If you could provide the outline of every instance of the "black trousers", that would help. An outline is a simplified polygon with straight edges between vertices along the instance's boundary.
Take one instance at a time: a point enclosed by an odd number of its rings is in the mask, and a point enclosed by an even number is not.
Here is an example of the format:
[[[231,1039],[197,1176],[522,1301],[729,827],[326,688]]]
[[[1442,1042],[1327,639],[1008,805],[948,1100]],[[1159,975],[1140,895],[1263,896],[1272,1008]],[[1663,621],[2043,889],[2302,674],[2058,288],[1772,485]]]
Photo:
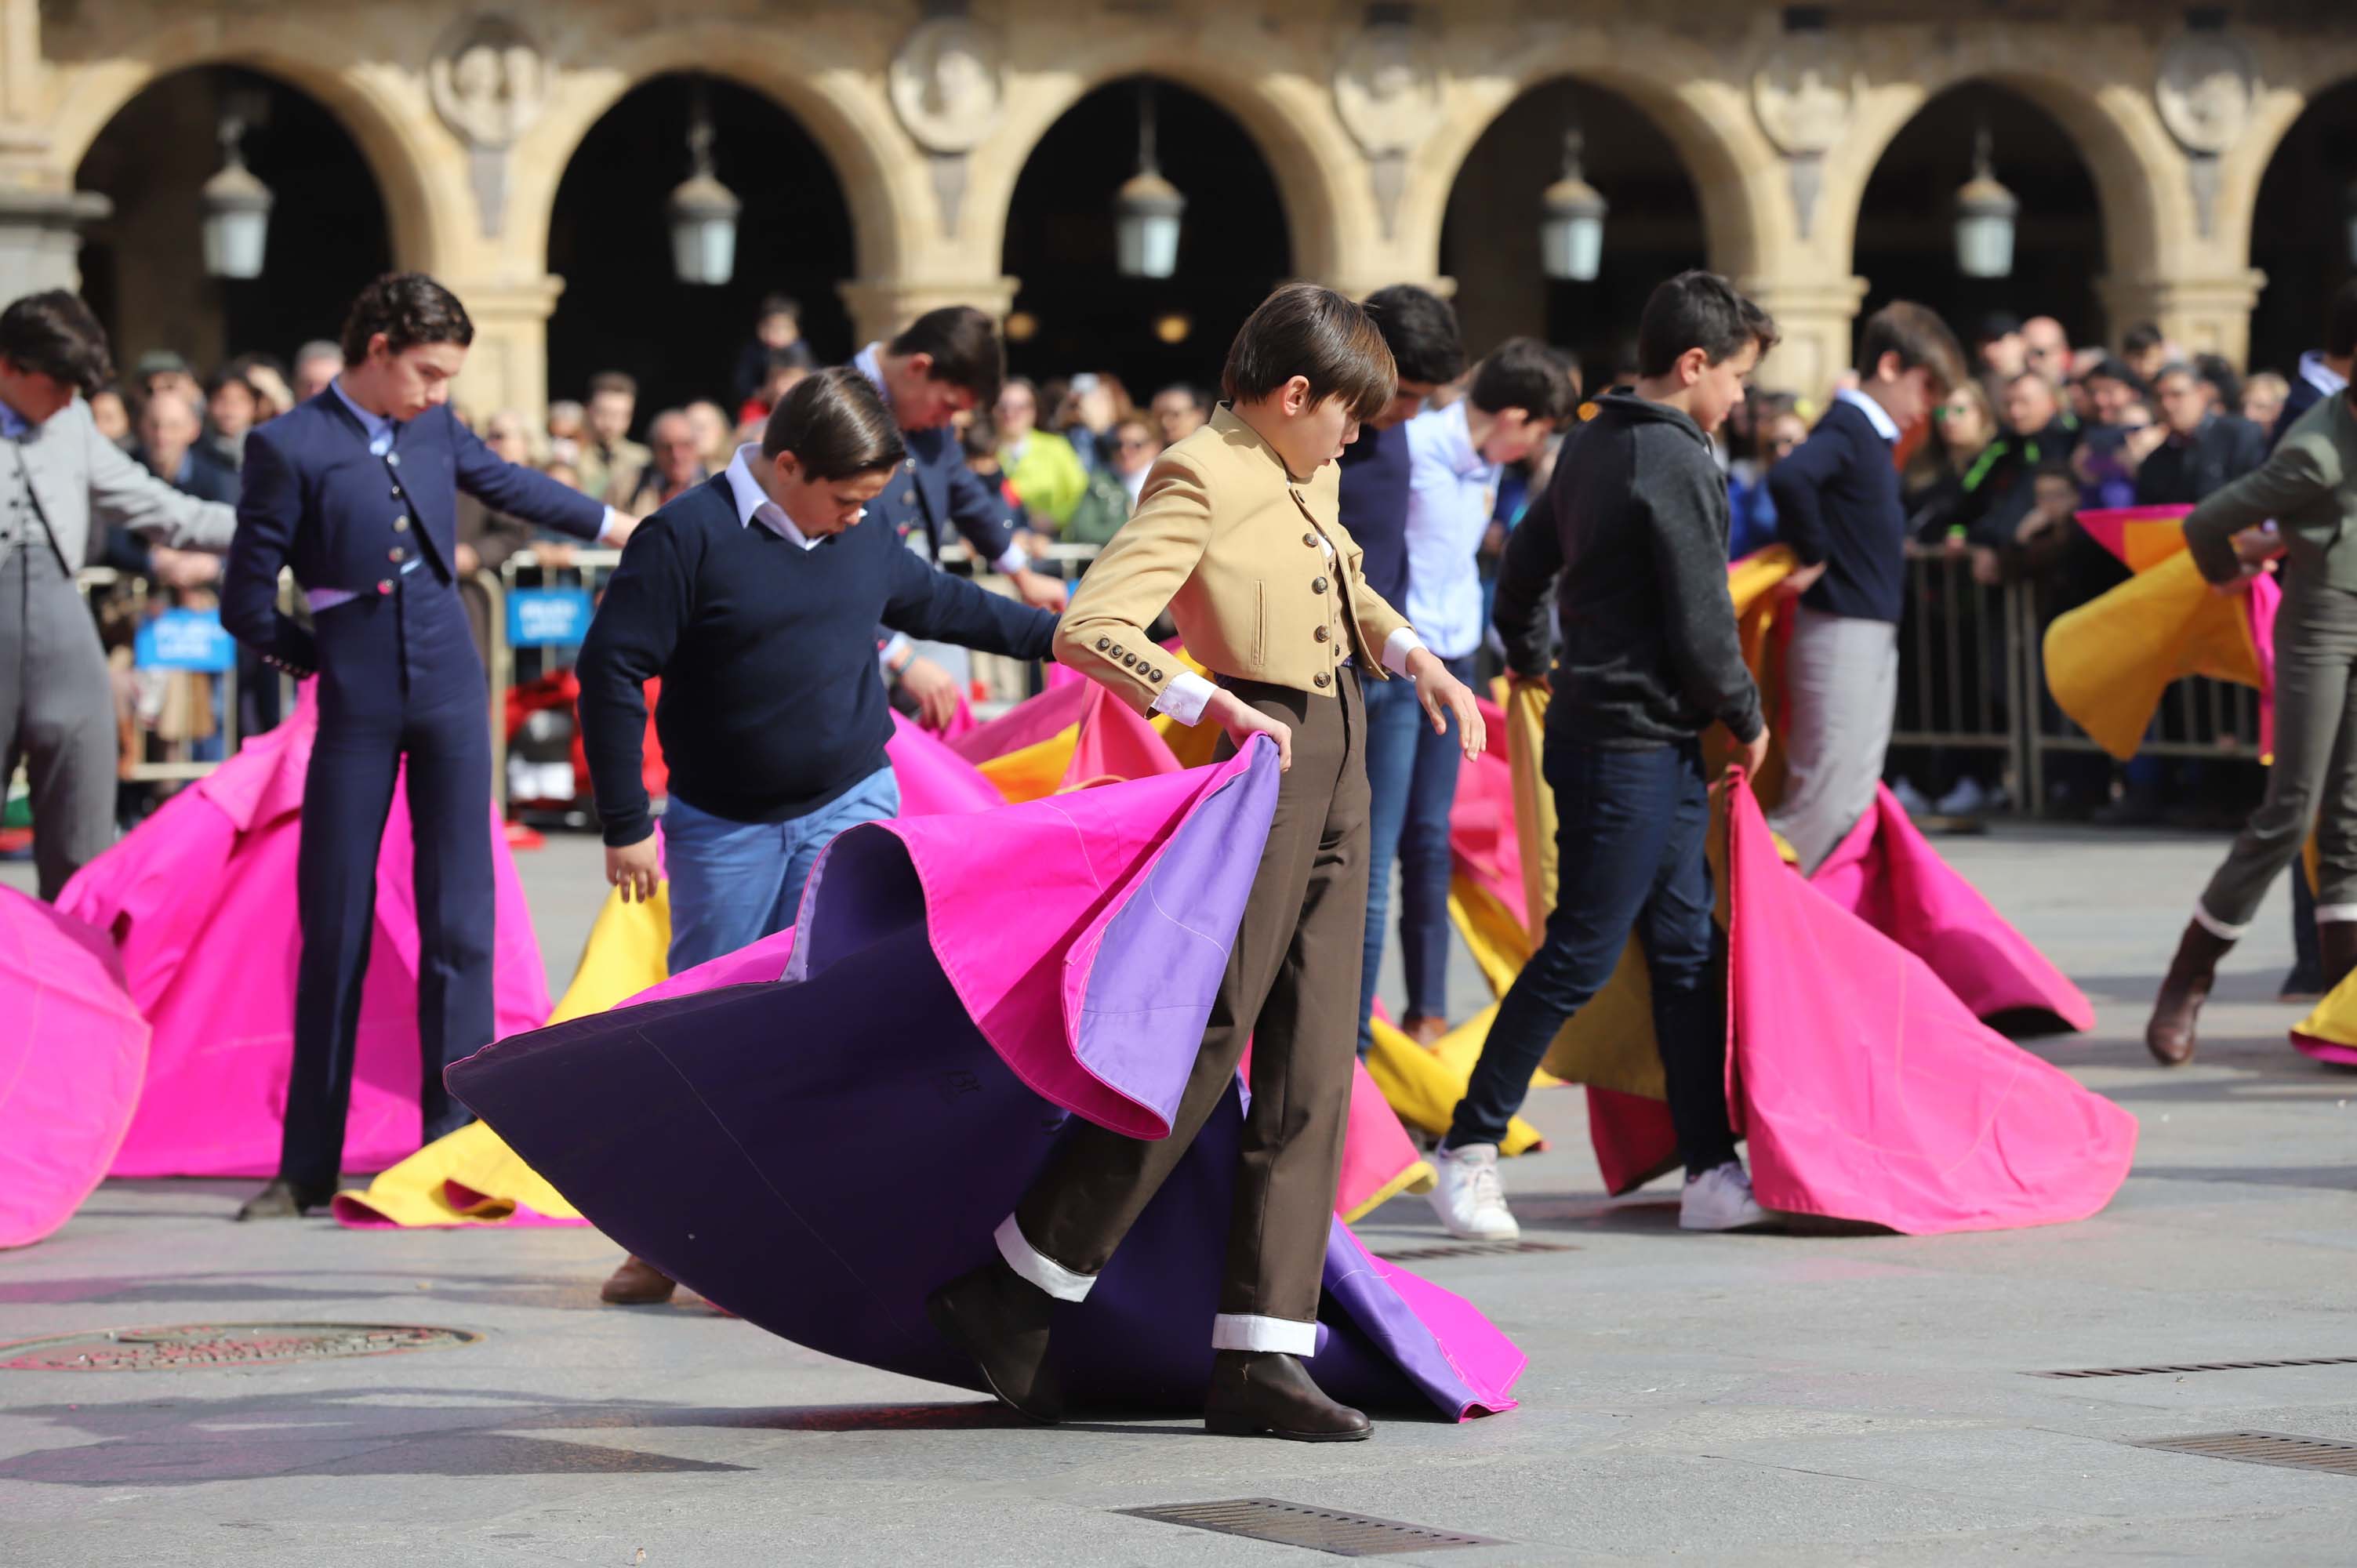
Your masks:
[[[300,946],[295,1025],[295,1056],[284,1127],[280,1175],[312,1193],[332,1189],[340,1169],[363,982],[371,954],[378,862],[394,787],[405,760],[418,942],[421,1136],[429,1143],[472,1120],[444,1087],[443,1069],[490,1042],[493,1036],[494,872],[490,838],[490,750],[484,680],[458,593],[422,570],[398,579],[392,594],[365,596],[318,614],[320,725],[307,774],[298,858]]]

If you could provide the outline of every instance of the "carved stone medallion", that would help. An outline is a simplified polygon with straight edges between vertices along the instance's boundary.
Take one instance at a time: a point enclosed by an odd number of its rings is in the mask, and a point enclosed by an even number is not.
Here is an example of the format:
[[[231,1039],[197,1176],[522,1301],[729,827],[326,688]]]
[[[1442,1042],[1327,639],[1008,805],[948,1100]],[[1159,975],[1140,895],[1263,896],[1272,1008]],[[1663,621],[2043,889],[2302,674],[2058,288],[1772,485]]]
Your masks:
[[[1834,147],[1848,126],[1857,93],[1857,67],[1837,36],[1821,32],[1782,34],[1763,57],[1751,80],[1752,100],[1756,117],[1768,138],[1787,155],[1820,155]]]
[[[2163,52],[2155,88],[2156,105],[2163,124],[2186,150],[2196,155],[2220,156],[2234,143],[2249,120],[2254,93],[2254,70],[2249,52],[2238,39],[2219,31],[2180,33]]]
[[[467,19],[447,37],[430,62],[427,80],[434,107],[446,124],[472,148],[493,149],[512,146],[537,115],[545,95],[545,73],[540,51],[518,25],[503,16],[482,15]]]
[[[926,21],[912,32],[888,68],[888,92],[897,114],[912,137],[930,151],[946,154],[968,153],[986,138],[997,124],[1004,100],[1003,68],[996,35],[967,17],[946,16]]]
[[[1383,23],[1364,28],[1345,47],[1336,67],[1333,86],[1338,116],[1351,135],[1370,156],[1407,152],[1419,145],[1441,118],[1439,76],[1424,45],[1410,27],[1395,23]]]

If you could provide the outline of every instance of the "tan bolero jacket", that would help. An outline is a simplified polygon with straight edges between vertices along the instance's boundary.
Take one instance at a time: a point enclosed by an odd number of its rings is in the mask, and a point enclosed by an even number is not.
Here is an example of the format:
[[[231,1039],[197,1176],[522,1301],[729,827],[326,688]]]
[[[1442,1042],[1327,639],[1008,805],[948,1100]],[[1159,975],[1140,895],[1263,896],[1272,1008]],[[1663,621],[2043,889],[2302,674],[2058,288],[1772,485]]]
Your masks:
[[[1206,425],[1160,456],[1145,482],[1137,508],[1082,577],[1057,628],[1053,649],[1059,661],[1108,686],[1141,712],[1148,712],[1185,665],[1149,639],[1146,628],[1168,607],[1189,652],[1214,673],[1334,696],[1340,660],[1351,656],[1365,679],[1383,679],[1386,647],[1408,623],[1363,580],[1361,552],[1338,521],[1339,468],[1328,463],[1309,481],[1293,481],[1277,453],[1223,403]]]

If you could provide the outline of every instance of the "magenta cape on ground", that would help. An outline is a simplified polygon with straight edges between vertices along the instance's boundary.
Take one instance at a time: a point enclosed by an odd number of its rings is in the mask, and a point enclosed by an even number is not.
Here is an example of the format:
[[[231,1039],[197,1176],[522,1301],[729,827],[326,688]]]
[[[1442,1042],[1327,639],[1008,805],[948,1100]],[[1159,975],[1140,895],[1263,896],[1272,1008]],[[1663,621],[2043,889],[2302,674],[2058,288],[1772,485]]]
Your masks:
[[[1729,1104],[1748,1143],[1759,1199],[1773,1209],[1871,1223],[1915,1235],[2078,1220],[2103,1208],[2127,1175],[2136,1141],[2135,1118],[1986,1026],[1924,961],[1786,867],[1749,788],[1738,783],[1729,802],[1731,910]]]
[[[926,1324],[925,1294],[995,1254],[991,1236],[1076,1114],[1136,1136],[1163,1135],[1191,1068],[1275,805],[1275,749],[1258,742],[1229,763],[1006,807],[981,817],[912,818],[853,829],[831,843],[804,892],[797,933],[668,982],[639,1004],[499,1042],[450,1069],[453,1089],[603,1230],[702,1294],[770,1331],[832,1355],[971,1389],[979,1378]],[[1060,1314],[1053,1352],[1075,1397],[1094,1405],[1199,1409],[1206,1381],[1242,1121],[1241,1090],[1223,1101],[1084,1304]],[[1422,1405],[1450,1416],[1508,1408],[1522,1354],[1469,1304],[1371,1256],[1339,1221],[1329,1238],[1317,1373],[1338,1396],[1383,1406]],[[784,953],[786,981],[728,984]],[[893,1157],[875,1157],[887,1127]]]
[[[150,1032],[130,996],[120,964],[103,932],[13,889],[0,889],[0,1249],[39,1241],[65,1222],[104,1175],[127,1128],[147,1057]]]
[[[110,1174],[120,1176],[255,1176],[275,1172],[289,1073],[298,941],[296,869],[305,774],[317,725],[315,686],[307,682],[293,714],[165,805],[68,884],[58,906],[114,937],[135,1001],[154,1030],[145,1085]],[[378,865],[375,923],[362,1002],[344,1155],[346,1170],[381,1170],[418,1148],[417,937],[411,870],[412,841],[404,790],[397,783]],[[503,833],[495,814],[485,819],[496,871],[496,1027],[504,1034],[544,1022],[551,1007],[540,953]]]

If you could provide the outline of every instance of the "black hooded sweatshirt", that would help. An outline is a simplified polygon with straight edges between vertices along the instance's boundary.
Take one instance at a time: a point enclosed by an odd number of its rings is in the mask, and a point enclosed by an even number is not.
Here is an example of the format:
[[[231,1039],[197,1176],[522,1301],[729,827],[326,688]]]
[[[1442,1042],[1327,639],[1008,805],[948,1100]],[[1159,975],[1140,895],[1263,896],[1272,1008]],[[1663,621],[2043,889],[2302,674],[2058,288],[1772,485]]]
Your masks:
[[[1760,695],[1744,660],[1727,583],[1727,490],[1706,435],[1687,413],[1620,389],[1601,397],[1562,445],[1547,492],[1512,534],[1497,586],[1493,618],[1515,674],[1532,676],[1545,669],[1547,587],[1555,582],[1563,643],[1552,671],[1551,727],[1587,744],[1623,749],[1688,740],[1717,721],[1747,745],[1762,728]]]

